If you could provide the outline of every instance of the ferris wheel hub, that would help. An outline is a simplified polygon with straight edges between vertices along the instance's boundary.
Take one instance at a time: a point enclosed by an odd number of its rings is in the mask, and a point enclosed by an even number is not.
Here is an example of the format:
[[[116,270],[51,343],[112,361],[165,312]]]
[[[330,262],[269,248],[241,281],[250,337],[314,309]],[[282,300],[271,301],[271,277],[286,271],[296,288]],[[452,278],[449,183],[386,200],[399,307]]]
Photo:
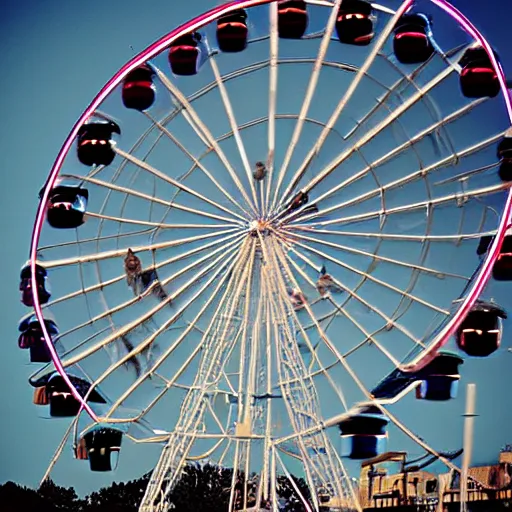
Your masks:
[[[269,222],[265,220],[260,219],[254,220],[249,223],[249,234],[254,237],[260,236],[267,236],[269,233]]]

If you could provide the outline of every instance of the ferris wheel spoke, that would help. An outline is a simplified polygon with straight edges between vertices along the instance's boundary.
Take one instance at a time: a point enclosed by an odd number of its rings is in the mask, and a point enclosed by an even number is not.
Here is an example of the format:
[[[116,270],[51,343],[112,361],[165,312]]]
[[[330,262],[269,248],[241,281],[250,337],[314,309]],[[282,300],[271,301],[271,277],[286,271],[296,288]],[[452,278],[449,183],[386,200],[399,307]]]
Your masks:
[[[317,185],[333,172],[333,171],[353,154],[374,138],[401,116],[405,112],[417,103],[435,87],[443,81],[456,70],[456,66],[447,67],[436,76],[429,82],[423,86],[418,88],[417,92],[407,99],[388,116],[373,128],[368,130],[363,136],[348,149],[344,151],[334,159],[302,188],[305,192],[309,192]],[[306,170],[316,153],[314,147],[312,151],[306,159],[306,165],[302,165],[297,172],[297,178],[292,182],[294,187]],[[330,126],[328,122],[326,126]]]
[[[183,184],[134,156],[116,147],[115,150],[121,157],[126,159],[175,187],[213,206],[242,220],[247,220],[235,212],[233,212],[226,207],[208,198],[202,194]]]
[[[375,277],[368,273],[358,269],[330,255],[312,247],[302,242],[295,241],[295,245],[301,247],[309,252],[319,256],[347,270],[351,271],[365,279],[370,281],[398,294],[402,297],[406,297],[408,299],[424,306],[438,313],[449,316],[450,312],[416,296],[389,283]]]
[[[240,238],[240,234],[236,233],[203,245],[157,263],[153,267],[158,270],[176,262],[194,255],[214,248],[220,244],[224,248],[229,247],[229,242],[235,238]],[[126,279],[126,274],[124,273],[116,277],[105,281],[101,280],[97,284],[89,286],[63,296],[57,298],[44,305],[43,308],[52,306],[73,298],[80,296],[82,294],[88,294],[99,290],[103,290],[111,285]],[[125,250],[123,254],[127,254]]]
[[[306,94],[304,98],[296,125],[289,145],[285,154],[284,159],[279,171],[275,188],[274,198],[270,209],[274,209],[276,201],[278,200],[279,192],[294,151],[297,144],[300,138],[306,117],[316,90],[319,78],[331,39],[337,19],[342,0],[335,0],[332,5],[331,12],[326,25],[325,30],[312,71]]]
[[[40,486],[44,484],[49,479],[51,474],[67,443],[69,438],[77,424],[79,416],[77,415],[70,423],[63,436],[53,455],[51,460],[43,476],[40,481]]]
[[[388,191],[393,190],[406,185],[416,180],[423,179],[434,172],[454,163],[454,160],[458,160],[472,155],[495,144],[504,136],[500,133],[459,151],[454,155],[450,155],[423,168],[412,172],[407,175],[348,200],[312,214],[306,215],[300,219],[305,220],[319,216],[324,216],[329,213],[366,201],[379,196],[383,197]],[[436,183],[437,186],[451,181],[456,181],[485,172],[496,167],[497,163],[493,163],[465,172],[458,176]],[[374,162],[370,166],[361,171],[350,178],[344,183],[335,187],[323,195],[322,199],[331,194],[337,189],[338,190],[362,177],[367,173],[368,169],[377,167]]]
[[[210,131],[200,119],[192,105],[183,94],[168,78],[163,72],[155,68],[157,75],[172,96],[175,97],[182,106],[185,112],[189,115],[193,122],[191,124],[195,131],[201,133],[208,143],[207,146],[211,146],[227,170],[233,181],[242,195],[242,196],[254,214],[257,214],[256,207],[252,202],[231,164],[220,147]]]
[[[334,467],[331,453],[333,450],[330,441],[320,433],[320,439],[311,437],[305,438],[299,437],[303,459],[304,466],[307,470],[306,461],[312,464],[311,480],[313,484],[312,489],[318,489],[319,485],[325,486],[328,481],[335,484],[339,497],[344,496],[345,492]],[[282,373],[280,373],[280,383],[292,423],[297,432],[305,429],[304,421],[299,421],[306,417],[315,424],[321,424],[315,386],[312,380],[307,386],[304,380],[300,380],[300,391],[289,385],[285,385]],[[280,311],[275,309],[276,319],[282,316],[287,306],[289,315],[293,315],[296,325],[301,325],[288,300],[285,305],[286,288],[282,275],[279,271],[272,279],[274,290],[272,295],[276,297]],[[291,370],[296,367],[295,375],[299,374],[303,376],[306,372],[301,357],[296,353],[296,343],[291,332],[285,326],[285,336],[291,341],[292,345],[285,342],[282,347],[284,356],[288,361],[287,367]],[[271,264],[271,269],[276,269],[283,264],[276,248],[276,242],[272,241],[266,252],[266,258]],[[315,457],[316,465],[309,455],[308,448],[321,448],[325,450],[326,457]],[[271,296],[270,300],[276,308],[275,300]],[[279,349],[277,358],[282,360]],[[275,339],[279,339],[279,334],[277,330]],[[298,392],[302,399],[294,396]],[[290,349],[295,345],[295,351]],[[277,320],[273,323],[277,327]]]
[[[469,233],[462,233],[451,235],[433,235],[429,234],[421,235],[395,234],[363,232],[345,231],[337,231],[325,229],[315,229],[308,226],[289,226],[294,231],[304,231],[309,233],[353,237],[370,238],[374,238],[386,240],[409,241],[416,242],[448,242],[446,241],[460,242],[464,240],[479,239],[483,236],[495,236],[495,231],[488,231]]]
[[[323,193],[314,202],[318,204],[340,190],[352,184],[367,175],[373,169],[386,163],[411,148],[426,137],[430,136],[451,123],[460,119],[471,112],[477,107],[487,100],[485,99],[478,99],[447,115],[423,130],[412,136],[408,140],[392,149],[383,156],[376,159],[360,171],[355,173],[340,183]],[[463,156],[459,153],[455,153],[451,156],[437,162],[438,167],[457,161]],[[485,147],[481,147],[477,144],[474,149],[468,148],[464,150],[469,155],[476,151]],[[434,165],[430,165],[428,169],[435,170]],[[491,144],[496,140],[489,140],[488,143]],[[309,215],[303,218],[311,218]]]
[[[339,312],[343,311],[343,313],[363,335],[365,337],[363,342],[361,342],[360,346],[368,343],[372,343],[375,346],[397,367],[401,362],[393,356],[374,336],[383,329],[378,329],[375,333],[371,333],[359,322],[352,315],[346,308],[342,308],[330,297],[328,300],[332,303]],[[317,286],[312,279],[294,262],[288,259],[297,272],[313,289]]]
[[[204,313],[217,297],[228,278],[230,271],[234,271],[238,268],[246,251],[241,250],[236,254],[231,254],[221,267],[228,269],[212,293],[193,320],[179,337],[154,363],[145,373],[140,375],[136,381],[129,387],[111,407],[106,417],[110,417],[121,405],[140,385],[150,375],[154,373],[187,337]],[[166,383],[166,387],[145,409],[146,413],[161,399],[174,384],[186,368],[201,351],[204,343],[215,326],[215,320],[222,312],[232,287],[228,283],[228,287],[225,291],[216,310],[212,321],[198,344],[182,366]],[[141,345],[143,349],[154,341],[156,337],[167,329],[178,315],[174,315],[169,321],[165,322],[158,332],[145,340]],[[202,293],[208,290],[216,277],[221,272],[217,272],[198,292],[188,304],[192,304]],[[98,385],[125,361],[120,360],[100,377],[94,385]],[[178,313],[184,313],[184,309]],[[125,359],[129,357],[128,353]]]
[[[180,246],[186,244],[218,237],[222,235],[227,235],[234,234],[233,236],[240,234],[240,228],[231,228],[221,232],[205,234],[152,244],[131,247],[132,251],[136,253]],[[45,261],[45,268],[49,269],[59,267],[98,261],[126,256],[128,248],[124,248],[88,254],[88,255],[62,259]]]
[[[244,167],[251,191],[254,207],[258,210],[258,199],[251,170],[251,166],[248,160],[247,154],[233,110],[226,86],[221,75],[215,58],[212,56],[209,61],[213,71],[215,78],[230,125],[232,131],[235,139],[242,162]]]
[[[266,216],[268,211],[272,181],[274,177],[276,130],[276,108],[277,98],[278,76],[279,41],[278,34],[278,7],[276,2],[272,2],[269,7],[270,25],[270,50],[269,73],[269,94],[268,117],[268,144],[267,167],[268,172],[263,209],[264,216]]]
[[[363,334],[364,338],[360,343],[349,350],[342,356],[345,358],[365,346],[371,344],[374,346],[396,367],[400,366],[400,361],[376,339],[376,335],[383,331],[388,325],[393,325],[403,332],[417,344],[423,347],[423,343],[417,340],[397,323],[396,320],[389,319],[384,326],[371,333],[359,322],[354,317],[347,309],[336,303],[330,296],[329,300],[337,310],[349,319],[356,328],[359,331]],[[316,286],[306,273],[298,267],[296,263],[289,259],[289,263],[293,266],[298,274],[312,286]],[[357,294],[354,293],[354,297],[358,297]],[[327,328],[324,329],[327,333]],[[348,410],[348,409],[345,405],[345,409]]]
[[[74,175],[67,174],[62,177],[67,178],[81,179],[86,182],[114,191],[146,200],[152,203],[163,205],[171,209],[173,208],[177,210],[195,214],[196,215],[218,220],[223,221],[229,224],[234,224],[243,226],[244,222],[235,219],[231,217],[225,217],[218,215],[182,205],[173,201],[168,201],[136,191],[136,190],[93,178],[85,177],[81,177]],[[99,214],[103,215],[101,210]]]
[[[148,198],[144,197],[143,199],[149,200],[149,218],[152,219],[153,207],[157,203],[151,199],[156,198],[156,186],[157,178],[152,175],[153,188],[152,195],[144,194]],[[110,201],[114,193],[113,189],[107,187],[107,192],[99,211],[100,214],[104,214],[107,210]],[[128,162],[127,160],[123,160],[118,167],[111,179],[112,183],[117,182],[124,172]],[[131,190],[141,174],[144,170],[139,167],[131,174],[127,189]],[[100,249],[100,244],[99,240],[102,236],[106,222],[103,218],[99,220],[96,245],[98,252]],[[121,205],[119,215],[124,217],[129,198],[134,196],[125,191]],[[121,224],[119,224],[117,234],[120,235],[122,231]],[[94,176],[89,174],[88,177],[94,180]],[[138,147],[136,142],[133,147]]]
[[[387,209],[376,210],[365,213],[335,219],[331,219],[327,221],[320,221],[313,224],[316,226],[327,226],[335,224],[340,225],[353,223],[377,218],[381,218],[392,215],[402,213],[407,213],[421,209],[426,209],[455,202],[459,199],[467,200],[473,198],[478,198],[504,191],[508,189],[508,184],[499,184],[463,192],[459,192],[436,198]],[[307,225],[298,224],[293,227],[307,227]]]
[[[285,203],[291,193],[304,174],[315,155],[319,153],[331,129],[335,124],[345,107],[352,97],[364,77],[368,72],[376,57],[383,47],[399,19],[409,7],[413,1],[405,0],[399,8],[386,24],[365,61],[358,71],[333,113],[315,144],[303,163],[292,178],[288,186],[282,196],[280,201],[277,205],[278,207]],[[323,170],[319,176],[306,185],[304,190],[308,193],[327,173]]]
[[[173,301],[183,293],[199,279],[215,269],[213,280],[222,270],[225,266],[222,261],[226,256],[226,246],[215,252],[222,252],[217,258],[198,273],[191,277],[187,282],[150,310],[134,320],[129,322],[108,336],[100,342],[85,350],[80,354],[66,359],[62,361],[63,367],[65,368],[77,363],[93,354],[102,348],[107,346],[113,342],[128,334],[134,329],[144,322],[149,320],[157,313]],[[137,302],[140,298],[136,297],[99,315],[96,318],[70,330],[67,334],[75,331],[84,326],[90,325],[97,321],[123,309]],[[183,274],[197,266],[198,262],[195,262],[160,283],[163,285],[167,284],[171,279]],[[173,315],[173,321],[177,320],[177,316]],[[192,301],[188,301],[185,305],[189,306]],[[236,250],[234,246],[231,250],[233,252]],[[150,293],[150,287],[146,293]]]
[[[225,229],[227,224],[171,224],[133,219],[129,219],[125,217],[117,217],[90,212],[86,214],[88,217],[101,219],[122,224],[129,224],[154,227],[162,230],[169,229],[179,230],[180,229]]]
[[[98,237],[91,237],[83,238],[79,241],[84,245],[94,243],[115,239],[121,239],[139,235],[147,235],[153,232],[155,230],[147,228],[149,229],[143,229],[135,232],[105,235]],[[63,248],[76,245],[76,240],[71,241],[67,241],[45,245],[43,245],[38,248],[38,253],[44,256],[45,253],[54,249]]]
[[[215,177],[212,172],[207,169],[204,164],[189,151],[176,137],[169,129],[160,122],[154,119],[150,114],[146,112],[146,116],[152,121],[155,126],[177,146],[193,163],[195,167],[199,168],[215,185],[224,195],[228,200],[247,216],[250,216],[249,212],[223,187]],[[206,154],[210,154],[211,148],[209,148]]]
[[[377,113],[379,109],[385,106],[387,101],[394,95],[399,95],[399,89],[406,84],[418,89],[413,79],[428,67],[435,55],[434,54],[426,61],[420,64],[413,70],[405,74],[402,69],[398,66],[386,55],[380,54],[396,72],[402,75],[396,82],[389,87],[386,87],[386,92],[377,100],[376,104],[372,107],[360,118],[352,129],[344,135],[344,139],[346,140],[354,136],[357,131]],[[441,55],[443,59],[447,60],[448,65],[451,65],[449,59],[464,49],[467,45],[460,45]],[[427,95],[422,99],[431,108],[435,108],[435,104]],[[475,103],[480,104],[489,98],[481,98],[474,101]]]
[[[163,491],[164,499],[172,490],[176,482],[186,456],[191,447],[193,440],[185,445],[184,436],[177,432],[167,445],[153,474],[159,485],[148,487],[141,506],[146,503],[152,504],[159,495],[165,479],[165,487]],[[206,345],[201,363],[201,367],[195,379],[202,383],[214,380],[222,365],[223,355],[233,342],[226,335],[231,322],[224,322],[223,318],[219,317],[216,327],[222,329],[221,337],[213,336]],[[252,279],[253,258],[246,259],[249,254],[253,257],[255,247],[254,241],[250,241],[244,245],[244,251],[239,252],[237,264],[230,280],[230,284],[238,280],[236,284],[233,300],[229,307],[229,314],[226,318],[231,318],[242,294],[244,286],[249,286]],[[204,396],[205,390],[203,384],[202,389],[191,391],[182,404],[182,413],[179,419],[179,427],[182,432],[195,432],[197,423],[203,415],[204,407]]]
[[[251,120],[239,125],[238,128],[240,132],[265,123],[270,124],[271,121],[270,116],[263,116]],[[275,113],[274,116],[275,117],[274,122],[278,120],[297,120],[299,116],[298,114],[286,113]],[[234,136],[233,129],[219,136],[216,140],[218,144]],[[325,127],[325,123],[317,119],[310,117],[306,117],[304,121],[321,127]],[[212,152],[212,148],[207,148],[197,159],[199,162]],[[336,129],[332,128],[331,132],[335,133],[342,141],[342,136]],[[292,62],[302,62],[306,63],[315,62],[310,59],[301,60],[299,61],[290,61]],[[200,164],[194,163],[192,170]],[[325,65],[332,64],[330,63],[325,63]],[[283,63],[283,60],[278,62]]]
[[[374,305],[369,302],[359,295],[356,290],[352,290],[345,285],[340,281],[334,277],[334,283],[352,298],[361,304],[366,308],[381,317],[385,321],[385,325],[389,325],[397,329],[401,332],[415,344],[424,348],[423,342],[415,337],[402,325],[387,315]],[[290,249],[293,253],[318,273],[321,269],[308,258],[295,248]],[[345,310],[344,306],[348,302],[348,298],[340,304],[333,301],[338,311],[342,311],[345,315]],[[295,262],[287,255],[288,262],[299,272],[299,269]],[[315,326],[315,323],[311,323],[311,328]]]
[[[466,276],[435,269],[417,264],[408,263],[404,261],[379,255],[378,253],[374,253],[357,249],[353,247],[323,240],[318,238],[304,235],[294,232],[293,237],[306,241],[332,248],[345,252],[356,254],[374,259],[374,260],[393,264],[400,267],[404,267],[416,271],[423,272],[427,274],[431,274],[439,278],[449,277],[469,281],[470,279]]]

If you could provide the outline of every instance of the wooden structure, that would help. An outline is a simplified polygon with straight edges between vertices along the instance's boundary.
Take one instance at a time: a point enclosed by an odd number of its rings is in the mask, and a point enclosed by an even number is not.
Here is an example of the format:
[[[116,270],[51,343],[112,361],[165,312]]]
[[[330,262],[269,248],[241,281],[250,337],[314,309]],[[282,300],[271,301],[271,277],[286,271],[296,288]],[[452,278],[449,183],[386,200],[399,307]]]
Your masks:
[[[389,452],[362,463],[360,477],[360,502],[366,512],[372,512],[382,509],[394,510],[398,512],[459,512],[461,499],[460,474],[453,472],[437,475],[424,470],[412,471],[407,467],[406,452]],[[468,473],[469,479],[467,493],[467,509],[472,512],[486,512],[512,509],[512,452],[503,450],[496,465],[470,467]],[[385,465],[397,464],[397,472],[389,472]]]
[[[391,508],[411,506],[415,507],[420,504],[436,504],[438,500],[438,484],[437,475],[424,471],[407,471],[405,467],[407,452],[389,452],[363,462],[361,466],[360,485],[360,502],[364,509]],[[399,472],[390,474],[382,465],[389,463],[395,463],[399,465]],[[424,510],[436,510],[431,507]]]

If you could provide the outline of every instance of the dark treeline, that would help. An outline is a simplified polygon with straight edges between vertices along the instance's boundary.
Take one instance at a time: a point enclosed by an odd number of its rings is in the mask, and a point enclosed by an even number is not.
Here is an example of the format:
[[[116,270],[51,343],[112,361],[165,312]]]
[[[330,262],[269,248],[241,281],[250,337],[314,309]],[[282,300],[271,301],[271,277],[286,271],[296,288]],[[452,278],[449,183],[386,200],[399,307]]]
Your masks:
[[[5,512],[136,512],[143,496],[149,480],[149,474],[138,479],[123,483],[114,483],[109,487],[103,488],[83,498],[79,498],[73,488],[65,488],[57,485],[51,480],[46,481],[39,489],[35,490],[10,482],[0,485],[0,511]],[[201,510],[212,512],[226,512],[229,506],[233,470],[207,465],[201,467],[191,465],[186,467],[182,477],[170,496],[170,501],[174,506],[173,510],[177,512],[197,512]],[[290,481],[284,477],[278,477],[277,491],[281,512],[305,512],[305,508]],[[247,485],[248,506],[254,506],[256,491],[256,478],[252,477],[244,484],[244,474],[240,474],[235,487],[235,500],[236,508],[243,509],[241,498],[244,494],[243,489]],[[293,477],[304,498],[309,501],[310,495],[306,484],[303,479]]]

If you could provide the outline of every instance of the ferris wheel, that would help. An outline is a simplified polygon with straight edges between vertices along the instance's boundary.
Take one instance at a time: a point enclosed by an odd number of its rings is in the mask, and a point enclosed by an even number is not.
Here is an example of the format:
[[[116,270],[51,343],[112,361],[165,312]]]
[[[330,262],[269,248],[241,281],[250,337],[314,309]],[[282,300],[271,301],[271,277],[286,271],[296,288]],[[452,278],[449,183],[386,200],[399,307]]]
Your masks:
[[[92,471],[112,470],[123,440],[162,445],[162,453],[139,509],[144,512],[169,510],[169,496],[188,462],[234,468],[227,510],[279,510],[276,475],[302,474],[310,491],[309,499],[296,490],[306,510],[362,509],[344,460],[373,458],[385,450],[390,425],[453,468],[453,464],[393,414],[393,404],[414,391],[419,409],[424,401],[449,401],[456,393],[464,357],[487,357],[500,349],[505,308],[493,301],[487,282],[512,281],[511,197],[508,184],[512,179],[512,107],[498,55],[468,19],[445,0],[370,3],[365,0],[243,0],[223,4],[173,30],[127,63],[102,89],[71,130],[41,191],[28,262],[21,270],[21,299],[32,311],[19,323],[19,344],[38,367],[30,379],[36,405],[49,407],[50,416],[72,419],[52,465],[71,439],[76,459],[88,459]]]

